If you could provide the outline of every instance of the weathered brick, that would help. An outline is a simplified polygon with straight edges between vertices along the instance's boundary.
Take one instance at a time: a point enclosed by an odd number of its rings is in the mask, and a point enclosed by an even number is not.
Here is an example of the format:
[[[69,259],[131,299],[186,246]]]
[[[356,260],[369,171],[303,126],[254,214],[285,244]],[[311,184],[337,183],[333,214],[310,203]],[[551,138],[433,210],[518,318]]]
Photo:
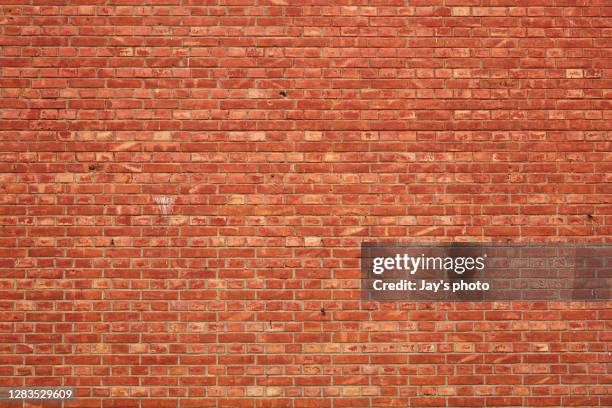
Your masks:
[[[64,404],[73,407],[315,407],[428,406],[607,406],[610,304],[582,302],[416,303],[362,303],[359,299],[359,246],[363,241],[511,241],[610,242],[610,205],[610,37],[609,1],[531,0],[410,0],[322,2],[278,0],[123,2],[36,0],[33,4],[6,0],[0,9],[0,383],[4,386],[74,386],[79,397]]]

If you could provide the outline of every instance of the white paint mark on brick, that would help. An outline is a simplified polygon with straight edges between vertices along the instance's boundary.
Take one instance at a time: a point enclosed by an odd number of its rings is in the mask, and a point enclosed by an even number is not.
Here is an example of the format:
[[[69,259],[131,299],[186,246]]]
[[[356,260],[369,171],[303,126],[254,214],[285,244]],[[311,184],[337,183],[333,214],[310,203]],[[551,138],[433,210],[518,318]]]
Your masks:
[[[174,198],[169,196],[160,196],[155,198],[156,203],[157,203],[161,213],[164,215],[167,215],[172,213]]]

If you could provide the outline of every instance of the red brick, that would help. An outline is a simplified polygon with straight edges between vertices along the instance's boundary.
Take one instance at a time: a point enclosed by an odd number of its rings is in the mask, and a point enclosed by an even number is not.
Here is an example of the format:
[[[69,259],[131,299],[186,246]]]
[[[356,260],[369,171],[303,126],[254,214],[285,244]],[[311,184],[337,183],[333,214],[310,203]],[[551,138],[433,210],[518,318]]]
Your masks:
[[[264,0],[135,2],[37,0],[31,5],[11,0],[0,7],[0,382],[3,386],[74,385],[79,397],[64,404],[73,407],[298,407],[443,406],[611,406],[607,396],[610,304],[589,302],[409,303],[364,303],[359,300],[359,246],[364,241],[610,242],[610,47],[609,1],[529,0],[405,0],[328,2]],[[156,202],[162,195],[174,198],[167,215]]]

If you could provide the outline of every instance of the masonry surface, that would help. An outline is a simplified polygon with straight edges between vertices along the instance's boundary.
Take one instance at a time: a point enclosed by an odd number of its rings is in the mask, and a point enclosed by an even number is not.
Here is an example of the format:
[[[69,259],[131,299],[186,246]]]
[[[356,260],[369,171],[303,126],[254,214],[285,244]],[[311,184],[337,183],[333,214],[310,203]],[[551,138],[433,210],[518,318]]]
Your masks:
[[[362,242],[611,242],[611,3],[606,0],[342,0],[155,0],[2,0],[0,14],[0,386],[73,386],[79,398],[62,403],[66,407],[216,407],[611,406],[611,302],[365,303],[360,301],[359,247]],[[4,400],[0,406],[41,406]]]

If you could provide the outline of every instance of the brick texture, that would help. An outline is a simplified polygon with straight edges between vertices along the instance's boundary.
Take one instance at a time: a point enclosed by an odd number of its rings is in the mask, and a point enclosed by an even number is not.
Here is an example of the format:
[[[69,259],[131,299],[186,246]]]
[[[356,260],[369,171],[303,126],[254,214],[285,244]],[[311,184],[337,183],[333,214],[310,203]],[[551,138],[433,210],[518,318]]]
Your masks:
[[[359,244],[364,241],[498,241],[611,242],[611,237],[612,5],[609,0],[150,0],[2,0],[0,8],[0,378],[1,386],[73,386],[79,396],[65,407],[216,407],[611,406],[612,303],[362,303],[359,299]],[[41,406],[5,402],[1,406]]]

